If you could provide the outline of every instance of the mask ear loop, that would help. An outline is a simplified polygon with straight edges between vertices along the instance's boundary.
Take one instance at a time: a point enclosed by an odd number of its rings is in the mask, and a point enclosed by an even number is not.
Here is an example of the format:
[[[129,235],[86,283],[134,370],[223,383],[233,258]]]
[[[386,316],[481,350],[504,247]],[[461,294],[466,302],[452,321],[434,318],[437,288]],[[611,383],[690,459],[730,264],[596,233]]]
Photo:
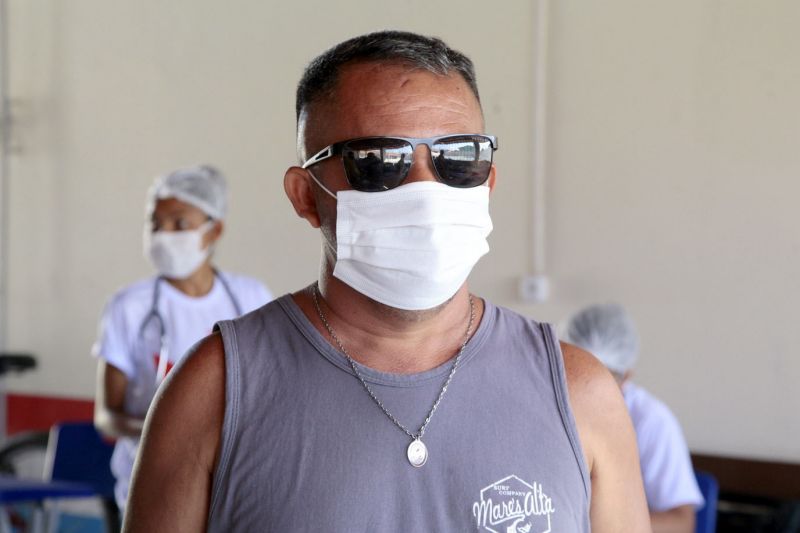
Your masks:
[[[338,200],[336,195],[333,193],[323,185],[309,169],[305,169],[309,174],[314,182],[324,191],[333,198]],[[334,253],[334,257],[338,257],[337,247],[332,245],[323,235],[323,240],[326,246]]]
[[[337,196],[321,183],[321,182],[309,169],[305,169],[311,177],[314,182],[324,191],[333,198],[337,200]]]
[[[199,231],[203,236],[207,233],[213,228],[217,221],[214,219],[209,217],[206,221],[201,224],[195,231]]]
[[[190,231],[199,231],[201,239],[216,225],[217,220],[209,216],[209,219],[196,229]],[[211,256],[215,252],[216,242],[210,242],[206,248],[208,249],[208,255]]]

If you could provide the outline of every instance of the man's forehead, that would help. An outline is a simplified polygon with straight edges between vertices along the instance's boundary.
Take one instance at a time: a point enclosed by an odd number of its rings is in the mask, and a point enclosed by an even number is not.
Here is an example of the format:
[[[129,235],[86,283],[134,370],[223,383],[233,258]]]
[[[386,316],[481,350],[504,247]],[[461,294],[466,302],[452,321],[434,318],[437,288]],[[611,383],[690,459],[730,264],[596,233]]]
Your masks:
[[[427,100],[440,101],[447,97],[468,110],[475,99],[465,80],[458,74],[440,75],[418,68],[412,69],[399,65],[384,66],[372,64],[356,65],[344,72],[334,94],[334,100],[340,108],[355,107],[366,105],[374,107],[379,111],[383,106],[392,106],[400,103]]]
[[[326,144],[348,138],[372,135],[394,135],[413,136],[411,130],[416,129],[416,136],[443,134],[458,124],[463,132],[483,131],[483,123],[480,105],[464,78],[456,72],[442,75],[404,64],[370,62],[353,64],[342,67],[335,87],[328,97],[311,105],[301,116],[298,126],[299,143],[304,144],[311,150],[320,149]]]
[[[414,90],[436,90],[445,85],[451,85],[456,81],[469,92],[466,82],[459,73],[453,72],[446,75],[438,74],[422,68],[398,62],[358,62],[342,67],[334,93],[334,98],[339,99],[353,93],[367,93],[374,90],[378,87],[383,90],[402,92]],[[346,89],[344,94],[338,94],[342,88]]]

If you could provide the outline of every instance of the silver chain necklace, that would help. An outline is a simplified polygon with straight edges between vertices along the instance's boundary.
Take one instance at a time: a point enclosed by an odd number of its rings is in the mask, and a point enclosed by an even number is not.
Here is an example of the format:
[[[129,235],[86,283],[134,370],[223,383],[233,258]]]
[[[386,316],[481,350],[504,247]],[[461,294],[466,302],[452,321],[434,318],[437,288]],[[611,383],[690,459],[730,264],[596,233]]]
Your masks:
[[[313,293],[313,301],[318,314],[323,324],[328,332],[348,361],[355,374],[371,398],[383,412],[395,425],[409,436],[412,440],[407,449],[407,457],[411,465],[415,467],[422,467],[428,459],[428,450],[422,439],[426,429],[434,413],[438,407],[456,371],[470,336],[475,314],[473,299],[469,294],[470,316],[464,340],[454,361],[447,377],[436,399],[423,423],[416,434],[411,433],[395,416],[391,414],[381,401],[377,397],[359,370],[355,362],[349,354],[329,323],[323,313],[319,303],[319,287],[315,283]]]

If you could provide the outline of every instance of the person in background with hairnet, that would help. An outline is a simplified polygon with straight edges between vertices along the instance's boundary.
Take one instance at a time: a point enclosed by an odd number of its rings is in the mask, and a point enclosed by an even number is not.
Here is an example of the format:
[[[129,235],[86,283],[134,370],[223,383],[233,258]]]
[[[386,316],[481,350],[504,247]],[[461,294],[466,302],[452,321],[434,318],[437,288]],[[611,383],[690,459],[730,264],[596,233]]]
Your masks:
[[[687,444],[677,419],[665,404],[629,379],[639,351],[639,340],[633,321],[623,307],[617,304],[591,305],[574,314],[564,326],[564,340],[593,353],[611,372],[620,386],[636,432],[645,491],[654,533],[669,532],[683,532],[690,533],[694,531],[695,509],[704,506],[704,500],[696,481]]]
[[[111,468],[117,480],[115,491],[120,510],[124,512],[133,464],[146,413],[160,383],[194,343],[209,334],[217,321],[233,318],[258,308],[272,299],[269,290],[258,280],[217,270],[212,263],[213,251],[222,234],[227,205],[227,186],[223,176],[211,166],[198,166],[178,170],[156,179],[147,196],[144,238],[144,252],[158,272],[155,276],[134,283],[118,291],[105,307],[93,353],[98,359],[98,375],[95,408],[95,425],[103,435],[118,439],[111,462]]]

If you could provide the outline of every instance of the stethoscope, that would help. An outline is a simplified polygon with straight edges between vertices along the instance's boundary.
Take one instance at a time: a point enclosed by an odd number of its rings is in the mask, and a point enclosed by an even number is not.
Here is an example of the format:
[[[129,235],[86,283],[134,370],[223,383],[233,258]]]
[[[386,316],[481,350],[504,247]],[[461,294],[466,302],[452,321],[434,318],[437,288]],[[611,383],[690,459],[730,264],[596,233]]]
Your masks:
[[[157,307],[160,296],[160,283],[166,279],[162,276],[158,276],[154,283],[153,295],[150,309],[143,320],[139,330],[139,339],[143,336],[145,329],[152,320],[156,320],[159,327],[160,346],[158,356],[158,363],[156,377],[156,384],[159,384],[166,376],[168,365],[168,356],[167,329],[164,320]],[[243,315],[241,306],[224,277],[220,273],[214,270],[215,278],[219,280],[230,299],[234,307],[237,316]]]

